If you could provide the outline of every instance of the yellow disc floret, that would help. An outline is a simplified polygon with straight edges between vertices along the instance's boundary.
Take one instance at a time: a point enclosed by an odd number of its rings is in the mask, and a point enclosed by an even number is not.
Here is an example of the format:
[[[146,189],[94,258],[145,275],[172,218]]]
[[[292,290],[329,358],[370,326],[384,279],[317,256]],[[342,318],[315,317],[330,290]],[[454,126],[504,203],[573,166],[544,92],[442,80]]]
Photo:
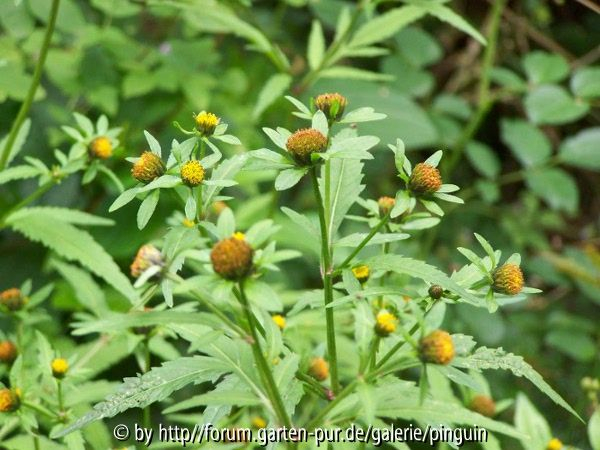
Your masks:
[[[420,340],[419,347],[419,355],[422,362],[446,365],[453,359],[455,352],[452,337],[446,331],[440,330],[435,330]]]
[[[292,134],[288,139],[286,143],[286,148],[290,154],[299,165],[309,165],[311,162],[311,156],[313,153],[317,153],[325,151],[327,147],[327,138],[318,130],[311,128],[299,130]]]
[[[69,369],[69,365],[67,360],[63,358],[55,358],[51,363],[51,367],[53,376],[58,379],[62,379],[67,373]]]
[[[154,153],[146,150],[134,164],[131,171],[133,177],[140,182],[147,184],[164,174],[165,168],[164,164],[159,156]]]
[[[559,450],[563,449],[563,444],[558,438],[554,438],[550,440],[547,445],[546,450]]]
[[[328,93],[319,95],[315,98],[314,103],[317,109],[321,110],[330,121],[339,121],[343,115],[347,103],[347,99],[339,93]]]
[[[515,295],[522,291],[524,283],[523,273],[518,265],[511,263],[506,263],[494,271],[493,276],[493,289],[497,292],[508,295]]]
[[[378,312],[376,318],[375,331],[380,337],[385,337],[392,333],[396,330],[397,324],[397,320],[396,316],[386,310],[382,310]]]
[[[490,418],[494,416],[496,412],[496,405],[492,398],[488,396],[479,394],[474,396],[469,405],[470,409],[482,415]]]
[[[286,320],[284,316],[279,314],[275,314],[277,315],[273,315],[272,318],[273,322],[282,330],[285,328],[286,324]]]
[[[220,120],[214,113],[203,111],[198,114],[194,116],[194,118],[197,130],[204,136],[209,136],[214,133],[217,126],[220,122]]]
[[[20,401],[19,397],[16,392],[12,390],[7,388],[2,388],[4,389],[0,389],[0,412],[12,412],[17,410],[20,405]]]
[[[113,146],[111,141],[108,137],[100,136],[91,141],[89,145],[89,152],[91,156],[100,159],[106,159],[112,156],[113,150]]]
[[[420,194],[431,194],[439,190],[442,184],[442,179],[439,170],[435,167],[426,163],[419,163],[414,168],[411,174],[408,187],[413,193]]]
[[[199,161],[195,160],[191,160],[182,165],[180,172],[183,182],[187,185],[191,187],[195,187],[201,184],[204,179],[205,170]]]
[[[362,284],[366,283],[368,280],[370,276],[370,270],[368,266],[366,265],[361,265],[353,268],[352,267],[352,272],[356,279]]]
[[[10,288],[0,293],[0,305],[1,305],[8,310],[13,312],[21,310],[25,306],[27,299],[18,288]]]
[[[314,378],[319,381],[323,381],[327,379],[329,375],[329,364],[321,357],[314,357],[311,361],[308,372]]]
[[[243,278],[251,272],[253,259],[253,250],[244,238],[243,233],[238,233],[231,237],[221,240],[214,245],[210,255],[211,260],[214,271],[223,278],[230,280],[238,280]]]
[[[0,363],[5,363],[9,364],[13,362],[16,358],[18,354],[17,348],[13,342],[8,340],[0,341]]]

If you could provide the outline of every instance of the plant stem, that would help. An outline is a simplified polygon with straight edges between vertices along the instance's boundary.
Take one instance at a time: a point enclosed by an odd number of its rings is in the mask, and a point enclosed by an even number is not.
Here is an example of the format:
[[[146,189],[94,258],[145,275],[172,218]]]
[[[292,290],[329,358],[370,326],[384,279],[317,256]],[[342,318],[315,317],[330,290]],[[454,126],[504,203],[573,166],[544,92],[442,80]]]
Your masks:
[[[26,401],[25,400],[22,404],[22,405],[50,418],[55,420],[60,417],[56,414],[51,411],[40,405]]]
[[[62,380],[57,380],[57,397],[58,403],[59,413],[62,417],[62,413],[64,412],[64,404],[63,395],[62,384]]]
[[[281,424],[289,428],[291,427],[291,422],[288,416],[280,394],[269,367],[263,353],[258,336],[256,323],[244,290],[243,281],[239,281],[238,285],[240,294],[239,298],[249,327],[252,339],[251,345],[257,367],[264,386],[270,398],[271,402]]]
[[[336,395],[340,387],[338,374],[336,340],[335,334],[334,313],[333,308],[326,308],[333,300],[332,262],[328,236],[328,231],[323,199],[320,193],[316,166],[310,169],[314,193],[318,208],[319,214],[321,237],[322,266],[321,268],[324,290],[324,299],[327,334],[327,345],[331,376],[332,390]]]
[[[26,97],[20,108],[12,126],[5,145],[0,156],[0,171],[5,168],[20,129],[28,114],[36,92],[41,80],[42,73],[51,40],[54,30],[58,12],[60,0],[53,0],[45,36],[43,41],[38,60],[35,67],[32,80]]]
[[[145,361],[144,373],[149,372],[151,367],[151,357],[148,338],[146,337],[143,342],[143,346]],[[152,426],[150,405],[147,405],[143,410],[142,417],[143,425],[146,429],[150,429]]]
[[[4,227],[6,218],[10,216],[13,213],[21,209],[36,200],[44,194],[57,182],[53,179],[40,186],[31,194],[16,205],[11,208],[3,214],[0,220],[0,229]]]

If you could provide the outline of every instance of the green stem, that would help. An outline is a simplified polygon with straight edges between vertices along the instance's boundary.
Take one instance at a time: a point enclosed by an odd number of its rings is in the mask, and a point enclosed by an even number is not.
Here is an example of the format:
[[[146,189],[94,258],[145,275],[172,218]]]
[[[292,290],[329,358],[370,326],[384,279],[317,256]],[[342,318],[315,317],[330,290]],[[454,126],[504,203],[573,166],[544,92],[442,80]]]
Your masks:
[[[20,129],[28,114],[34,99],[36,92],[41,80],[42,73],[51,40],[54,30],[58,12],[60,0],[53,0],[45,36],[43,41],[38,60],[35,67],[31,83],[26,97],[20,108],[11,128],[5,145],[0,156],[0,171],[5,168]]]
[[[324,203],[319,188],[317,172],[316,167],[311,167],[311,175],[314,193],[318,208],[320,224],[321,238],[322,268],[321,267],[324,290],[324,299],[327,335],[327,345],[331,376],[332,390],[336,395],[340,387],[338,374],[336,340],[335,334],[334,313],[333,308],[326,308],[333,300],[333,294],[332,265]]]
[[[408,341],[404,341],[400,341],[393,346],[381,359],[375,366],[376,369],[379,369],[384,366],[385,363]],[[418,328],[418,324],[415,324],[412,329],[407,334],[411,335],[416,332]]]
[[[36,450],[40,450],[40,447],[39,436],[35,435],[33,436],[34,444],[34,449]]]
[[[59,417],[57,414],[51,411],[40,405],[26,401],[22,402],[23,407],[24,406],[50,418],[54,420],[58,419]]]
[[[56,183],[55,179],[52,179],[37,188],[34,192],[17,204],[4,213],[0,219],[0,229],[5,227],[5,219],[13,213],[21,209],[36,200],[44,194]]]
[[[252,339],[251,345],[257,367],[264,386],[269,396],[275,411],[281,424],[289,428],[291,427],[291,422],[286,411],[280,394],[269,367],[263,353],[258,336],[256,322],[244,290],[243,281],[238,283],[240,296],[239,298],[249,327]]]
[[[64,401],[63,397],[62,380],[57,380],[57,396],[59,411],[59,415],[63,416],[62,415],[64,412]]]
[[[147,337],[143,342],[143,346],[145,362],[144,373],[150,372],[151,367],[151,355],[149,347],[149,342]],[[150,405],[143,408],[142,417],[143,424],[146,429],[150,429],[152,426]]]

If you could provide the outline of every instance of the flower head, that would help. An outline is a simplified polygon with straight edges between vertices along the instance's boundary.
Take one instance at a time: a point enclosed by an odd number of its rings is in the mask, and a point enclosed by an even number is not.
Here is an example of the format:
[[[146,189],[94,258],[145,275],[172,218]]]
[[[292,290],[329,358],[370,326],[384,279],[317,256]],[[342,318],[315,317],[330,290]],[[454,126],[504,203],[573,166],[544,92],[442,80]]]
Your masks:
[[[223,201],[216,201],[211,204],[211,212],[217,216],[221,214],[222,211],[228,207],[226,203]]]
[[[2,388],[4,389],[0,389],[0,412],[13,412],[17,410],[20,405],[20,401],[19,396],[16,391],[6,388]]]
[[[100,159],[106,159],[112,156],[113,150],[112,142],[108,137],[104,136],[100,136],[91,141],[88,148],[89,152],[91,156]]]
[[[8,340],[0,341],[0,362],[10,364],[15,360],[18,354],[18,350],[13,342]]]
[[[442,186],[442,179],[439,170],[435,167],[426,163],[419,163],[414,168],[410,177],[408,187],[413,193],[420,194],[431,194],[437,191]]]
[[[191,187],[195,187],[201,184],[204,179],[205,171],[203,167],[199,161],[195,160],[190,160],[182,165],[180,172],[183,182],[187,185]]]
[[[327,147],[327,138],[318,130],[311,128],[307,128],[296,131],[289,137],[286,143],[286,147],[288,151],[297,163],[301,165],[309,165],[311,162],[311,156],[313,153],[317,153],[325,151]]]
[[[347,99],[339,93],[325,93],[317,96],[314,101],[316,108],[322,111],[329,120],[334,121],[339,121],[343,115],[347,103]]]
[[[329,375],[329,364],[321,357],[314,357],[311,361],[308,372],[314,378],[319,381],[323,381],[327,379]]]
[[[419,343],[419,352],[420,358],[423,362],[446,365],[453,359],[455,352],[452,337],[446,331],[440,330],[435,330],[428,335],[422,338]]]
[[[382,310],[378,312],[376,317],[375,332],[381,337],[385,337],[392,333],[396,330],[397,324],[397,318],[391,313],[386,310]]]
[[[149,151],[145,151],[134,164],[131,171],[133,177],[140,182],[147,184],[164,174],[165,168],[164,164],[159,156]]]
[[[285,328],[286,324],[286,320],[284,316],[279,314],[275,314],[277,315],[273,315],[272,318],[273,322],[282,330]]]
[[[469,405],[470,409],[482,415],[490,418],[494,416],[496,412],[496,405],[492,398],[488,396],[479,394],[474,396]]]
[[[355,267],[351,269],[354,276],[361,284],[363,284],[367,282],[370,276],[370,270],[368,266],[366,265],[361,265]]]
[[[161,252],[157,248],[150,244],[146,244],[139,249],[133,262],[130,267],[132,277],[137,278],[144,272],[152,266],[164,266],[164,261]]]
[[[429,289],[428,288],[428,293],[431,298],[436,300],[440,299],[443,295],[444,291],[443,287],[439,285],[431,285]]]
[[[214,271],[222,277],[228,280],[238,280],[243,278],[249,274],[252,269],[253,257],[253,250],[245,239],[243,233],[235,233],[232,237],[221,240],[214,245],[210,255],[211,260]]]
[[[0,305],[4,306],[8,310],[13,312],[21,310],[25,305],[27,303],[27,299],[18,288],[10,288],[0,293]]]
[[[182,222],[182,225],[187,228],[193,228],[196,226],[195,221],[187,218],[184,218]]]
[[[378,199],[377,204],[378,202],[379,210],[381,215],[387,215],[395,205],[395,199],[391,197],[385,196],[383,196]]]
[[[52,373],[55,378],[60,379],[64,378],[69,369],[69,365],[67,360],[63,358],[55,358],[51,363],[51,367]]]
[[[493,274],[493,290],[500,293],[508,295],[516,295],[522,290],[524,283],[523,273],[518,265],[511,263],[506,263],[495,270]]]
[[[547,445],[546,450],[559,450],[563,449],[563,444],[558,438],[554,438],[550,440]]]
[[[210,136],[214,133],[217,126],[220,122],[220,118],[214,114],[210,112],[203,111],[198,114],[194,116],[194,118],[197,130],[204,136]]]
[[[252,426],[258,429],[266,428],[267,424],[267,423],[264,418],[263,418],[259,416],[256,416],[251,419]]]

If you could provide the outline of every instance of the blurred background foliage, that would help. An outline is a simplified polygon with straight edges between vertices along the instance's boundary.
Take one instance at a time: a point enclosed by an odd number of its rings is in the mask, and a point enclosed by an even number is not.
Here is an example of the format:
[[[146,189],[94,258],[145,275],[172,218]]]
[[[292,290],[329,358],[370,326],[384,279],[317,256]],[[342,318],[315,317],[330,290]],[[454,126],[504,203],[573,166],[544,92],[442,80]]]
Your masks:
[[[397,245],[396,252],[420,257],[449,271],[464,264],[455,247],[473,247],[473,230],[485,236],[505,253],[521,252],[528,284],[545,290],[524,303],[512,305],[496,314],[462,305],[451,309],[446,328],[472,335],[484,345],[502,346],[524,356],[580,412],[590,406],[578,383],[583,376],[600,376],[600,48],[600,17],[592,1],[524,0],[505,2],[455,0],[448,3],[420,1],[377,1],[361,14],[354,13],[363,3],[337,0],[147,0],[62,0],[41,86],[31,110],[31,131],[22,153],[50,162],[52,150],[71,145],[59,126],[72,124],[74,110],[94,119],[105,113],[114,125],[122,126],[121,145],[109,164],[127,186],[133,185],[125,156],[137,156],[145,147],[142,130],[147,129],[165,143],[178,136],[173,120],[189,127],[193,111],[210,110],[221,116],[244,147],[225,146],[229,155],[268,145],[261,126],[299,127],[282,95],[291,93],[305,101],[318,92],[337,91],[348,97],[351,107],[370,106],[388,115],[387,120],[360,125],[361,131],[381,137],[381,156],[366,166],[374,183],[367,186],[368,198],[394,194],[399,184],[386,144],[401,136],[410,152],[423,152],[423,158],[440,148],[447,152],[443,181],[460,184],[466,204],[451,207],[439,227],[417,233],[416,238]],[[52,3],[47,0],[5,0],[0,5],[0,135],[6,134],[27,92]],[[279,212],[278,204],[293,202],[297,210],[312,214],[312,201],[302,184],[284,193],[272,193],[273,172],[244,172],[242,187],[231,188],[240,229],[268,216],[284,226],[278,236],[280,247],[296,248],[317,260],[319,255],[299,238],[299,228]],[[38,288],[57,270],[41,247],[5,230],[0,237],[0,280],[3,289],[32,278]],[[92,232],[125,270],[138,246],[162,234],[164,223],[157,218],[171,213],[164,203],[144,231],[136,230],[134,204],[112,215],[118,226]],[[104,216],[118,192],[107,179],[80,188],[78,179],[68,179],[44,197],[44,203],[73,207]],[[495,372],[491,384],[496,398],[513,397],[516,391],[525,390],[563,439],[586,448],[586,440],[574,420],[519,380]],[[339,35],[341,19],[360,29],[364,17],[381,15],[398,7],[419,7],[424,4],[444,6],[455,15],[433,10],[370,41],[369,33]],[[320,277],[294,262],[273,281],[295,288],[318,287]],[[57,318],[65,320],[78,305],[67,282],[60,282],[52,298]],[[26,181],[0,186],[0,210],[35,189],[34,183]],[[58,334],[59,322],[42,325]],[[110,379],[120,379],[121,369],[107,373]]]

